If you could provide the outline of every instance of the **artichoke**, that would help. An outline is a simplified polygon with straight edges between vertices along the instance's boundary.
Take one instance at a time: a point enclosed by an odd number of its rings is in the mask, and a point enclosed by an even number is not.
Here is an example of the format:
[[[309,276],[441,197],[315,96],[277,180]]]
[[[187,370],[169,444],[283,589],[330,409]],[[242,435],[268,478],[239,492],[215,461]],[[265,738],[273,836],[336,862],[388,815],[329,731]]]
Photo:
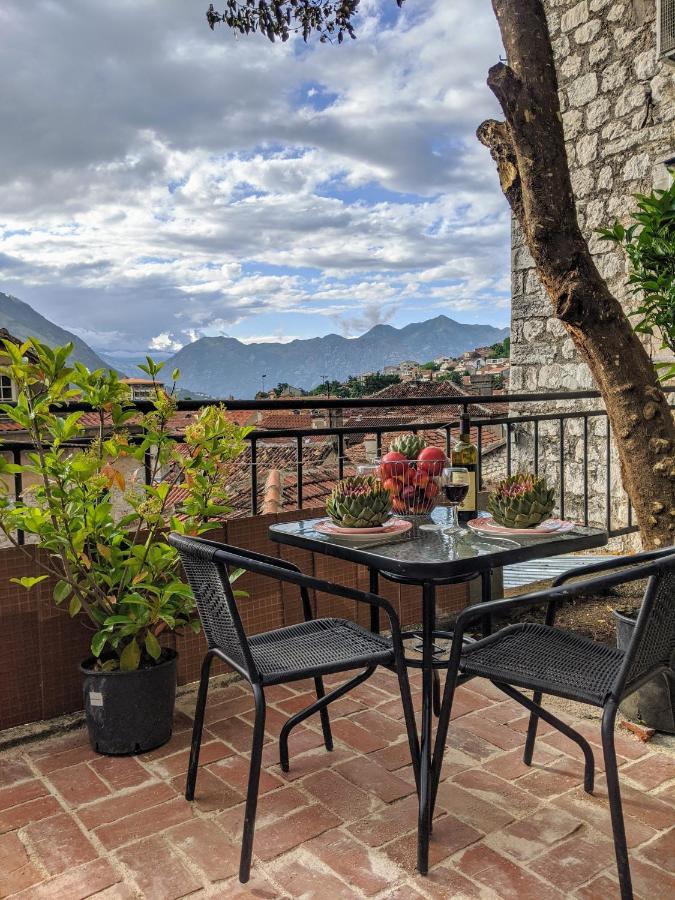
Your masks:
[[[500,525],[511,528],[533,528],[549,517],[555,503],[555,490],[547,486],[546,481],[528,473],[517,473],[501,481],[489,496],[487,506],[495,521]]]
[[[417,459],[419,454],[427,445],[423,437],[410,433],[401,435],[393,440],[388,450],[401,453],[409,459]]]
[[[354,476],[342,480],[334,487],[327,502],[326,511],[334,523],[342,527],[357,528],[379,527],[390,517],[392,502],[391,494],[376,476]]]

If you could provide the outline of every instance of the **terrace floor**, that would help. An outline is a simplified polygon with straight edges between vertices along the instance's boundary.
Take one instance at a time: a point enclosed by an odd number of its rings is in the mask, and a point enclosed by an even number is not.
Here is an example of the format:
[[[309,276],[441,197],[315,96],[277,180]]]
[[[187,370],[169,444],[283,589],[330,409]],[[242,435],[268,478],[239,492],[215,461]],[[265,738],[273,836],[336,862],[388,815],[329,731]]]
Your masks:
[[[269,740],[265,752],[252,879],[245,888],[236,880],[251,718],[250,696],[240,683],[212,690],[195,804],[182,799],[194,694],[180,697],[175,733],[169,744],[145,756],[121,758],[99,757],[89,749],[83,729],[5,751],[0,758],[0,897],[124,900],[128,898],[228,897],[416,900],[420,898],[612,898],[618,896],[604,779],[599,771],[595,797],[587,797],[580,788],[582,769],[575,746],[543,725],[532,769],[520,762],[526,721],[521,709],[486,682],[475,680],[458,692],[435,823],[428,878],[414,873],[416,804],[395,679],[381,672],[334,706],[335,752],[325,753],[317,726],[300,728],[291,741],[291,773],[280,773],[274,739],[284,718],[311,700],[307,683],[268,691]],[[617,735],[635,894],[650,900],[675,897],[675,756],[656,741],[646,745],[623,730]],[[568,706],[565,715],[598,747],[598,719],[579,720]]]

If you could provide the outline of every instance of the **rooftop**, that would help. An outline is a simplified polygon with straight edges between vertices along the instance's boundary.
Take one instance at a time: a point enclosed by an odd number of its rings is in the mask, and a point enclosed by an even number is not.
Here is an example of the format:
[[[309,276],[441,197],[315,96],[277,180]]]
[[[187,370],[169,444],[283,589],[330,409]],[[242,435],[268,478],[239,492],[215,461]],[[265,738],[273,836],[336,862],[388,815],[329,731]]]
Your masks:
[[[334,705],[334,752],[324,751],[318,720],[298,728],[291,738],[291,771],[284,775],[278,765],[276,742],[281,721],[310,701],[311,683],[268,688],[268,723],[251,882],[243,887],[236,878],[252,717],[250,694],[239,682],[211,689],[195,803],[183,800],[194,693],[179,698],[173,739],[164,747],[140,757],[111,758],[92,753],[82,728],[5,751],[0,759],[0,897],[120,900],[137,897],[171,900],[186,896],[242,898],[329,898],[333,900],[418,900],[422,898],[491,898],[605,900],[619,895],[603,777],[591,798],[581,790],[582,768],[575,746],[543,725],[531,769],[520,762],[526,724],[522,709],[481,679],[459,689],[439,797],[427,879],[415,874],[416,799],[395,676],[379,673]],[[635,896],[655,900],[675,896],[672,868],[675,809],[675,758],[662,743],[644,744],[628,732],[618,732],[617,740]],[[598,719],[580,719],[573,708],[551,699],[560,715],[589,738],[600,763]]]

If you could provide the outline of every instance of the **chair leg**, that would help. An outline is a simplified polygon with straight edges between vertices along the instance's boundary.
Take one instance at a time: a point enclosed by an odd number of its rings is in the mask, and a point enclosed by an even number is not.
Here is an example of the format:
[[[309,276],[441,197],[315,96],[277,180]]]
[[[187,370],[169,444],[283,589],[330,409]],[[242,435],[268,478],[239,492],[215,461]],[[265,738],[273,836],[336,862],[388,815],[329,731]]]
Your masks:
[[[530,766],[532,762],[539,717],[537,713],[531,710],[523,757],[523,761],[526,765]],[[537,706],[541,706],[542,693],[536,690],[533,694],[533,703]]]
[[[327,751],[333,751],[333,742],[328,711],[327,707],[325,706],[320,709],[320,715],[322,730],[324,738],[324,743]],[[320,700],[325,697],[325,690],[323,682],[323,677],[314,678],[317,700]]]
[[[255,701],[255,718],[245,810],[245,815],[239,873],[239,881],[244,884],[249,880],[255,824],[264,736],[266,705],[263,691],[259,684],[254,683],[252,687]]]
[[[616,701],[610,700],[603,710],[601,733],[611,819],[621,896],[622,900],[632,900],[633,896],[625,830],[614,741],[614,729],[617,706]]]
[[[210,670],[213,656],[207,652],[202,664],[194,722],[185,794],[187,800],[192,801],[194,798],[204,718],[209,682]]]
[[[534,701],[509,685],[501,682],[492,681],[494,685],[508,696],[527,708],[530,712],[550,724],[580,747],[584,755],[585,762],[584,775],[584,789],[586,793],[592,793],[594,785],[594,756],[591,746],[585,738],[542,706],[535,706]]]
[[[279,743],[280,766],[284,772],[289,772],[289,760],[288,739],[293,728],[316,713],[325,710],[330,703],[338,699],[369,678],[374,672],[377,667],[373,666],[365,670],[357,676],[326,695],[322,696],[314,703],[297,713],[285,722],[280,732]],[[332,737],[330,748],[326,742],[327,749],[332,749]],[[326,739],[326,733],[324,729],[324,739]]]
[[[433,712],[435,717],[439,719],[441,708],[441,700],[440,677],[436,668],[433,672]]]

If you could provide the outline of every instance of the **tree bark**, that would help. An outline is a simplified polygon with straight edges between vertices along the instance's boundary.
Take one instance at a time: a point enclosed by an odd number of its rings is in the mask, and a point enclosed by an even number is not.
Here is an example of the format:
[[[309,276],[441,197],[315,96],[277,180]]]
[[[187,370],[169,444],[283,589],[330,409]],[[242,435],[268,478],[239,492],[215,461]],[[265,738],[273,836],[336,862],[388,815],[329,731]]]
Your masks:
[[[498,168],[501,186],[524,235],[540,279],[550,297],[554,313],[571,336],[580,355],[588,365],[604,400],[618,450],[624,485],[634,508],[645,548],[672,545],[675,532],[675,422],[648,355],[623,310],[598,271],[578,222],[565,146],[554,57],[542,0],[492,0],[509,63],[492,66],[487,82],[502,107],[506,122],[486,121],[478,128],[478,139],[489,148]]]

